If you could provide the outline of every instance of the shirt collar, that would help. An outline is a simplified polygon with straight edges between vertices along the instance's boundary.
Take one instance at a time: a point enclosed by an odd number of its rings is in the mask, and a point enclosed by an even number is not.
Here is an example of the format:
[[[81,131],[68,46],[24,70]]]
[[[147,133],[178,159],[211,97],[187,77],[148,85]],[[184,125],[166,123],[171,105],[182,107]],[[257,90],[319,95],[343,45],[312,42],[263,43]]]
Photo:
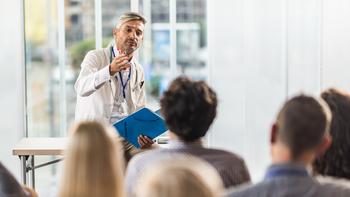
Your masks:
[[[203,143],[199,140],[200,141],[190,142],[186,142],[182,140],[174,139],[170,139],[168,145],[169,143],[169,148],[180,148],[197,147],[203,147],[202,144]]]
[[[305,166],[300,164],[292,163],[286,163],[282,164],[274,164],[269,167],[266,173],[265,178],[265,179],[269,179],[278,177],[287,176],[300,176],[298,177],[310,176],[310,175]]]
[[[118,56],[119,55],[119,51],[116,46],[116,44],[113,44],[113,50],[115,55]]]

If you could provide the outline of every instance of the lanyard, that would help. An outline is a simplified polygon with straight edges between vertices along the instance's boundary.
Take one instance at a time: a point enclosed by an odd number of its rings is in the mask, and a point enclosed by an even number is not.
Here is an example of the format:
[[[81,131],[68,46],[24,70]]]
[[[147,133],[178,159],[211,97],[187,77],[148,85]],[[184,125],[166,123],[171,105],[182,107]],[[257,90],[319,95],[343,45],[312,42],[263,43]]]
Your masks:
[[[268,179],[283,176],[308,176],[308,173],[306,169],[298,168],[294,168],[279,166],[281,167],[276,166],[269,169],[265,177],[265,179]]]
[[[125,83],[123,82],[123,78],[121,72],[119,72],[120,82],[121,80],[122,91],[123,97],[125,100],[126,96],[125,90],[128,83],[130,79],[131,73],[131,66],[129,72],[128,77]],[[116,57],[115,52],[114,54],[113,46],[111,46],[111,54],[110,63],[111,63],[113,58]],[[119,77],[115,76],[117,80],[119,79],[117,78]]]

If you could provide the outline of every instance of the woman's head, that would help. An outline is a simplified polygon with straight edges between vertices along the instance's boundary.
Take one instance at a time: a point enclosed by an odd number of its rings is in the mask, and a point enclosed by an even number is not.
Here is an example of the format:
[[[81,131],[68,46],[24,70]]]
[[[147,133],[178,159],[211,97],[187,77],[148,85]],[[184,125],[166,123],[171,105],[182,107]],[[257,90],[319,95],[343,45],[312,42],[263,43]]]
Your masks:
[[[182,156],[178,155],[169,159],[162,160],[157,164],[143,173],[137,185],[136,194],[137,197],[161,197],[165,196],[170,197],[181,197],[192,196],[211,197],[220,196],[223,186],[221,179],[215,169],[205,162],[199,159],[189,156]]]
[[[64,173],[61,186],[60,195],[66,197],[72,196],[76,197],[85,196],[83,197],[94,196],[119,196],[123,195],[123,168],[122,151],[114,131],[107,129],[99,123],[95,122],[82,122],[71,129],[71,138],[65,153]]]
[[[331,123],[330,132],[332,139],[332,144],[328,150],[315,161],[314,166],[314,171],[319,174],[324,175],[350,179],[350,117],[350,95],[340,90],[334,89],[332,88],[322,92],[321,97],[325,100],[329,107],[332,113],[332,119]]]

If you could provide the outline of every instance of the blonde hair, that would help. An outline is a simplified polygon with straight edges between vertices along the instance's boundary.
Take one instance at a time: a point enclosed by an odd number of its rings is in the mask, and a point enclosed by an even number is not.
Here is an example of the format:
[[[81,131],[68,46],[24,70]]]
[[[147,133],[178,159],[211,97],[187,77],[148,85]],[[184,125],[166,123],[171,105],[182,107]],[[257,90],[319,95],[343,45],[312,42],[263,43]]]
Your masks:
[[[189,196],[214,197],[221,196],[223,189],[223,184],[218,174],[214,168],[207,163],[191,156],[178,156],[163,160],[142,174],[136,188],[136,197],[161,197],[165,196],[170,197],[184,197]]]
[[[82,122],[71,129],[72,135],[65,154],[64,165],[64,171],[60,187],[59,194],[60,197],[89,197],[104,196],[117,197],[124,196],[123,172],[124,164],[122,158],[122,151],[114,131],[108,129],[99,123],[95,122]]]

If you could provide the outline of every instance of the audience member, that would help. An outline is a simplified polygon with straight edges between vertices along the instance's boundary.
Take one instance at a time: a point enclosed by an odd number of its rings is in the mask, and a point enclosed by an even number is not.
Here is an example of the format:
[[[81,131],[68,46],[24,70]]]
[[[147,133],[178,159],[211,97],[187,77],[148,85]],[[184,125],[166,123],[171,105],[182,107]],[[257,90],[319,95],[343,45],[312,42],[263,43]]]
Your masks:
[[[163,160],[162,163],[158,163],[147,170],[140,178],[139,184],[137,185],[136,194],[137,197],[203,197],[220,197],[223,190],[223,184],[216,170],[206,162],[194,157],[180,155]]]
[[[268,169],[264,180],[256,185],[244,186],[235,188],[227,193],[227,196],[236,197],[244,196],[267,197],[283,197],[287,196],[310,197],[328,197],[333,196],[342,197],[346,197],[350,196],[350,188],[332,183],[321,183],[316,179],[312,177],[308,171],[308,167],[311,166],[317,155],[323,152],[329,147],[331,142],[329,133],[329,129],[331,120],[331,114],[327,104],[322,101],[317,101],[315,98],[301,95],[293,98],[286,102],[286,103],[278,114],[276,122],[273,126],[271,132],[271,146],[272,164]]]
[[[1,162],[0,163],[0,196],[3,197],[35,197],[38,195],[31,189],[23,188],[17,181],[13,175],[5,168]],[[26,192],[30,190],[32,192]]]
[[[24,191],[26,194],[26,196],[31,197],[38,197],[38,195],[32,188],[25,186],[23,186]]]
[[[250,181],[250,176],[243,159],[237,155],[226,151],[215,149],[205,148],[202,144],[201,140],[206,134],[216,115],[217,101],[216,93],[203,81],[194,81],[184,77],[179,77],[173,81],[161,100],[161,112],[169,129],[169,137],[170,135],[169,147],[165,149],[158,149],[150,150],[138,155],[129,163],[126,176],[127,192],[133,194],[133,185],[147,166],[153,165],[163,158],[177,153],[181,153],[196,156],[210,163],[218,172],[221,177],[225,187],[229,187]]]
[[[116,197],[124,196],[123,171],[124,164],[122,159],[123,155],[121,147],[114,131],[107,129],[99,123],[95,122],[81,122],[72,129],[71,133],[72,135],[65,154],[63,175],[60,186],[59,195],[61,197],[99,197],[101,196]]]
[[[341,91],[336,89],[328,89],[321,94],[321,97],[325,100],[329,107],[332,113],[332,120],[330,129],[330,133],[332,138],[332,144],[328,150],[322,155],[317,158],[314,164],[314,171],[318,174],[325,176],[330,176],[340,178],[350,179],[350,94]]]

